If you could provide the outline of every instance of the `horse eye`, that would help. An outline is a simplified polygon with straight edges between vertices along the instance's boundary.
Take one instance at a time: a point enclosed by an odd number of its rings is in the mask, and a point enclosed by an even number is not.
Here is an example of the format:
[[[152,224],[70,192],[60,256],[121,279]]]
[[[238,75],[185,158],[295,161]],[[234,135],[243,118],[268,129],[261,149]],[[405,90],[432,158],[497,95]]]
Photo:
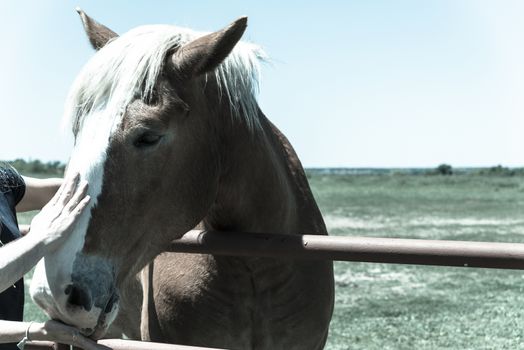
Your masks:
[[[153,88],[151,92],[144,97],[144,103],[151,106],[158,104],[159,100],[159,96],[158,92],[156,88]]]
[[[153,146],[159,143],[159,142],[163,136],[161,135],[155,134],[148,132],[146,132],[139,136],[134,142],[134,146],[138,148],[142,148],[149,147]]]
[[[136,90],[134,95],[134,99],[139,100],[140,100],[145,104],[150,106],[154,106],[158,104],[160,99],[159,94],[157,89],[155,88],[148,92],[145,91],[145,88],[141,88]]]

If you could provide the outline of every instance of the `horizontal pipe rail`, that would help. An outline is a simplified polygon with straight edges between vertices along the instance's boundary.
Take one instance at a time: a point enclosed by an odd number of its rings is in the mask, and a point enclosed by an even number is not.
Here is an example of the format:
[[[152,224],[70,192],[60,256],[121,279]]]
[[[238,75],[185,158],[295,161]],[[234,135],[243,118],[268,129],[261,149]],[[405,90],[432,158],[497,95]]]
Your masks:
[[[208,254],[234,256],[265,257],[284,259],[331,260],[363,262],[406,264],[506,269],[524,269],[524,243],[511,243],[435,240],[387,238],[344,236],[297,235],[192,230],[177,240],[173,241],[168,252]],[[105,339],[97,342],[113,350],[214,350],[207,348],[116,339]],[[69,346],[52,342],[28,342],[25,350],[69,350]]]
[[[215,348],[201,347],[187,346],[181,345],[149,342],[117,339],[103,339],[98,341],[98,344],[106,346],[108,350],[220,350]],[[26,343],[24,350],[69,350],[70,346],[53,342],[45,341],[34,341]],[[73,349],[81,349],[76,347]]]
[[[524,244],[516,243],[506,243],[409,239],[343,236],[293,235],[258,233],[191,230],[178,240],[173,241],[169,251],[173,252],[194,253],[235,256],[269,257],[287,259],[331,260],[405,264],[510,269],[524,269]]]
[[[69,350],[71,346],[53,342],[45,341],[30,341],[25,344],[24,349],[25,350]]]

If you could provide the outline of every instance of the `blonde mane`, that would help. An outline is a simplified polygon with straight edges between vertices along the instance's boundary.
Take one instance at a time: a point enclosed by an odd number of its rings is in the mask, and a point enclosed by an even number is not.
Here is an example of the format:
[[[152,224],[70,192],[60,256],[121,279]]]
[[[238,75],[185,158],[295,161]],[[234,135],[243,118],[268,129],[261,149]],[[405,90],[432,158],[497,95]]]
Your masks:
[[[138,27],[115,39],[98,51],[83,68],[72,85],[65,107],[64,121],[72,126],[75,135],[81,130],[84,119],[96,112],[104,111],[105,118],[114,118],[115,125],[128,104],[138,95],[142,97],[149,95],[152,91],[163,66],[167,53],[207,33],[198,32],[188,29],[170,25],[150,25]],[[266,58],[262,49],[254,44],[239,42],[231,53],[214,72],[207,74],[207,79],[215,79],[220,93],[228,98],[234,118],[243,118],[250,129],[254,129],[258,124],[257,103],[258,83],[260,75],[260,61]]]

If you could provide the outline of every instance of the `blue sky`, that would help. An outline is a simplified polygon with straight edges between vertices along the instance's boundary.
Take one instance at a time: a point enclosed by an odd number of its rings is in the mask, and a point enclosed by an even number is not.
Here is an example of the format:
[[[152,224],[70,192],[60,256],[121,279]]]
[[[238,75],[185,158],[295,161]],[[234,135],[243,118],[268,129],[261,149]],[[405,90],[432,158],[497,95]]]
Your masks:
[[[66,161],[71,149],[70,132],[61,130],[61,117],[64,100],[71,83],[81,67],[93,54],[74,8],[78,5],[94,18],[120,33],[142,24],[171,23],[201,30],[217,30],[243,14],[250,18],[244,39],[260,44],[272,59],[272,64],[263,66],[260,99],[262,110],[290,139],[305,166],[390,167],[432,167],[444,162],[457,166],[524,166],[524,12],[524,1],[445,0],[403,1],[198,1],[80,1],[4,2],[0,2],[0,40],[2,44],[0,59],[0,132],[1,136],[0,159],[28,158]]]

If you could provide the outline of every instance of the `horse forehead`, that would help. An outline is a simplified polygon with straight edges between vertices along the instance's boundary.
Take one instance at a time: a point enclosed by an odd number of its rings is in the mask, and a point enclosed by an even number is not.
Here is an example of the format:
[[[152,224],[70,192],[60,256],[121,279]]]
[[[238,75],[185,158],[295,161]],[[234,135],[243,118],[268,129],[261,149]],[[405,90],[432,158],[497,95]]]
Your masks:
[[[82,172],[103,165],[111,137],[118,128],[122,121],[122,112],[104,111],[97,111],[83,117],[82,125],[75,137],[75,143],[68,168],[83,175]]]

